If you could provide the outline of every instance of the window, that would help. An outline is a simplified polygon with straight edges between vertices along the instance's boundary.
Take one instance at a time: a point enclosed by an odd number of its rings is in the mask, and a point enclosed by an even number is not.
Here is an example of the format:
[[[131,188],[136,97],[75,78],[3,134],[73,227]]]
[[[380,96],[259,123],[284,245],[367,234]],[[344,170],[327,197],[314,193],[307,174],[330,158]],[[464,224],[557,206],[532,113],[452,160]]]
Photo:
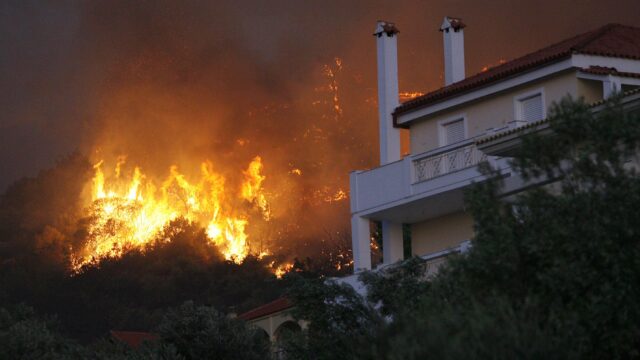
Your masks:
[[[441,142],[443,146],[459,142],[465,139],[465,129],[464,118],[459,118],[454,120],[442,123],[441,126]]]
[[[532,122],[544,119],[545,117],[545,111],[542,92],[539,91],[534,93],[523,96],[516,99],[516,121]]]

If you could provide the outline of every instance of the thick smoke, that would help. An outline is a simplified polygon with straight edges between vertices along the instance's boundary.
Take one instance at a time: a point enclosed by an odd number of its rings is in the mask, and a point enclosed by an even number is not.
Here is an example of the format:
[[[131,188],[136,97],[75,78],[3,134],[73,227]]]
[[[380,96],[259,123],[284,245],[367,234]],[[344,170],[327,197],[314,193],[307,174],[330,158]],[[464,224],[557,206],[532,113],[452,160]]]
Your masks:
[[[504,59],[508,59],[573,34],[592,29],[605,22],[640,23],[635,1],[622,1],[615,6],[590,2],[577,6],[574,1],[525,2],[499,1],[452,1],[438,3],[427,1],[287,1],[102,1],[55,3],[9,1],[1,5],[0,103],[3,109],[0,126],[0,189],[5,189],[10,182],[52,165],[55,160],[77,149],[92,161],[111,160],[126,154],[130,165],[140,165],[148,175],[162,179],[171,164],[177,164],[183,173],[196,175],[200,161],[211,160],[216,169],[237,185],[248,162],[257,155],[263,158],[267,179],[264,184],[272,205],[273,223],[252,230],[251,238],[269,241],[295,237],[301,246],[315,238],[339,237],[348,230],[348,201],[326,202],[339,190],[348,191],[348,172],[376,165],[377,156],[375,41],[371,35],[377,18],[396,21],[400,29],[400,91],[428,91],[442,84],[441,37],[437,30],[444,15],[461,16],[469,26],[466,32],[467,74]]]

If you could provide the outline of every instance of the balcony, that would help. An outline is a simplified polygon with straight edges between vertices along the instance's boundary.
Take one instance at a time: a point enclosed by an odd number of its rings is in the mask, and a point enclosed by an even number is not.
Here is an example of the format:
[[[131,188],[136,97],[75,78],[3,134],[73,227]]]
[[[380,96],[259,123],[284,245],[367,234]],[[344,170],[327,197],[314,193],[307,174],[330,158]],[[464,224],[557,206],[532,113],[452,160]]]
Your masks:
[[[424,276],[426,280],[432,279],[438,272],[441,267],[447,263],[449,256],[456,254],[463,254],[467,252],[472,245],[470,240],[464,240],[456,246],[420,256],[424,270]],[[338,283],[347,284],[353,287],[359,295],[366,296],[367,294],[367,288],[359,279],[360,273],[355,274],[339,278],[330,278]],[[391,270],[404,263],[401,261],[390,264],[379,264],[371,270],[375,272]]]
[[[425,181],[444,175],[475,166],[482,162],[487,160],[487,156],[476,148],[475,144],[469,144],[460,146],[450,150],[446,149],[441,153],[427,153],[418,155],[412,159],[415,177],[414,183]]]
[[[351,212],[376,220],[391,220],[410,223],[454,211],[463,205],[463,188],[475,181],[482,180],[483,176],[478,170],[478,164],[489,160],[494,166],[507,167],[506,160],[486,155],[475,146],[475,137],[461,142],[422,153],[408,156],[398,161],[365,171],[358,171],[351,174]]]

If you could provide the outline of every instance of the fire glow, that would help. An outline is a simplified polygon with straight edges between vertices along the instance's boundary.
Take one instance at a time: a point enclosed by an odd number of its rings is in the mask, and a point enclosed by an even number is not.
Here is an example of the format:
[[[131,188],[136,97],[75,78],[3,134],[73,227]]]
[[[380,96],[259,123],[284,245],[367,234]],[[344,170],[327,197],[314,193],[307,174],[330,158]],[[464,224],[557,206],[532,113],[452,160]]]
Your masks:
[[[270,219],[269,205],[262,186],[264,180],[262,159],[258,156],[252,160],[243,174],[243,181],[235,197],[252,205],[250,210],[244,207],[242,211],[232,206],[236,202],[226,185],[224,177],[215,171],[211,162],[203,162],[200,167],[200,177],[194,183],[178,170],[178,166],[172,165],[165,180],[158,184],[149,179],[137,165],[129,175],[123,173],[124,157],[119,158],[112,175],[106,177],[104,169],[104,160],[94,164],[94,176],[90,185],[91,191],[91,201],[86,210],[91,221],[88,227],[88,240],[84,248],[72,258],[72,268],[77,271],[84,265],[98,262],[102,259],[121,256],[130,249],[142,249],[154,241],[164,227],[172,221],[180,217],[203,225],[206,229],[206,235],[209,242],[217,247],[226,259],[240,264],[250,252],[247,240],[248,211],[256,211],[260,213],[266,222]],[[260,249],[260,253],[268,253],[264,249]]]

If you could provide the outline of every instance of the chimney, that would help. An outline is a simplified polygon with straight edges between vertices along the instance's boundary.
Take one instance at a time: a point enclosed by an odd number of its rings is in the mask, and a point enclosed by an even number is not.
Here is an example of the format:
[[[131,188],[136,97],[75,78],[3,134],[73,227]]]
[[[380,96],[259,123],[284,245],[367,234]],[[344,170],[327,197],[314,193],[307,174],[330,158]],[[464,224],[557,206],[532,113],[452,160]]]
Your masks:
[[[393,126],[392,113],[399,104],[398,74],[397,59],[397,35],[399,32],[394,23],[382,21],[378,21],[374,36],[376,36],[377,46],[378,90],[379,118],[380,148],[380,164],[383,165],[400,159],[400,133],[398,129]]]
[[[466,26],[459,18],[445,17],[440,30],[443,34],[444,46],[445,86],[464,79],[465,77],[464,52],[464,37],[463,30]]]

